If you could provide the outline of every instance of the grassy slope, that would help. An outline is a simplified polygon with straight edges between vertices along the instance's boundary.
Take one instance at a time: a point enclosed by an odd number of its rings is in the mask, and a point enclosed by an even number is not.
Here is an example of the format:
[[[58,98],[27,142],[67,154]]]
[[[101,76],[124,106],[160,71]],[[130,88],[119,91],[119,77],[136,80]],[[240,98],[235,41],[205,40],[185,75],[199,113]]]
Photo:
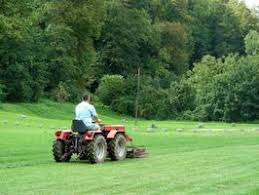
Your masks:
[[[259,134],[255,132],[211,132],[195,133],[191,131],[175,132],[176,128],[197,128],[197,122],[153,121],[140,121],[138,129],[133,129],[133,122],[130,118],[126,125],[129,132],[134,138],[136,144],[147,145],[151,156],[146,159],[131,159],[121,162],[115,162],[107,161],[103,164],[97,165],[92,165],[74,160],[70,163],[58,164],[52,161],[51,150],[54,128],[70,127],[70,120],[73,116],[74,105],[68,104],[58,104],[46,100],[38,104],[5,104],[0,107],[0,194],[131,194],[259,194]],[[105,123],[117,124],[124,117],[116,115],[105,109],[98,108],[99,112]],[[206,128],[232,128],[230,124],[218,123],[205,123]],[[152,123],[155,123],[159,128],[153,133],[146,133],[144,129]],[[257,128],[259,124],[238,124],[236,128]],[[167,128],[169,132],[163,132],[160,128]],[[25,114],[26,118],[22,119],[21,114]]]

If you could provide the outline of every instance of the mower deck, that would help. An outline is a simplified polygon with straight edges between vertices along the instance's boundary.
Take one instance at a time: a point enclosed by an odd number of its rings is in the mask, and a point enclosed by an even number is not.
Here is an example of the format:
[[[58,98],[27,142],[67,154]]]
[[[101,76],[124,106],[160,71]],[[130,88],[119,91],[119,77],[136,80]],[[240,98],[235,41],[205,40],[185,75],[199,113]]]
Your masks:
[[[143,146],[138,147],[134,146],[129,146],[131,147],[127,147],[127,158],[144,158],[148,156],[148,153],[145,147]]]

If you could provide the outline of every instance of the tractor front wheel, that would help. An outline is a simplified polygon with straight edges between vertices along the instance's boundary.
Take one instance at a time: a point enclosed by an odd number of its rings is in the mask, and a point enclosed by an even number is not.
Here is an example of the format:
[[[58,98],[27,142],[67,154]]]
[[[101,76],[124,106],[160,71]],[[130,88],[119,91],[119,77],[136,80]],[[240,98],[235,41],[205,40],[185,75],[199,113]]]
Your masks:
[[[98,163],[103,163],[107,155],[107,144],[105,139],[103,135],[96,135],[94,139],[90,142],[88,144],[88,157],[89,161],[93,164]]]
[[[124,160],[126,158],[127,152],[126,139],[124,135],[122,134],[117,134],[114,139],[109,142],[109,153],[111,157],[111,160]]]
[[[70,161],[72,155],[68,153],[66,153],[66,149],[65,149],[66,147],[64,141],[60,140],[55,140],[53,144],[53,155],[56,162],[66,162]]]

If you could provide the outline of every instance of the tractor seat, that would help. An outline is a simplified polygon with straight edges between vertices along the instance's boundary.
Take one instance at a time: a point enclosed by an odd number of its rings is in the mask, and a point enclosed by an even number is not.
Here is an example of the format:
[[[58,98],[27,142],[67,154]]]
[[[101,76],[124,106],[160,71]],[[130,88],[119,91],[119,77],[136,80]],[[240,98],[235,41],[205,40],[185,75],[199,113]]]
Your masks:
[[[82,120],[74,120],[73,119],[71,128],[73,132],[84,133],[87,131],[88,131],[88,130],[86,126]]]

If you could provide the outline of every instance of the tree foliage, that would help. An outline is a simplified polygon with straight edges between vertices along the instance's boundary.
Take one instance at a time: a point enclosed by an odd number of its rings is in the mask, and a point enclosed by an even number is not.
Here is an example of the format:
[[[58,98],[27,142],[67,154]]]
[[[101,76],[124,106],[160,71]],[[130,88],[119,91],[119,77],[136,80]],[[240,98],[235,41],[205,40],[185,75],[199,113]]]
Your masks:
[[[218,120],[229,121],[252,120],[258,119],[259,109],[259,100],[258,96],[259,92],[259,71],[258,56],[251,56],[239,58],[239,57],[231,55],[225,58],[216,59],[210,56],[205,57],[199,64],[196,64],[191,78],[196,95],[196,108],[194,112],[197,119],[204,120]]]
[[[36,101],[45,96],[61,101],[78,101],[80,96],[86,92],[96,93],[103,104],[118,112],[132,115],[134,114],[137,84],[137,69],[141,68],[141,77],[139,115],[151,119],[183,118],[205,120],[253,120],[258,118],[257,108],[258,50],[258,20],[258,13],[247,8],[244,3],[237,0],[94,0],[19,0],[0,0],[0,99],[4,101]]]

